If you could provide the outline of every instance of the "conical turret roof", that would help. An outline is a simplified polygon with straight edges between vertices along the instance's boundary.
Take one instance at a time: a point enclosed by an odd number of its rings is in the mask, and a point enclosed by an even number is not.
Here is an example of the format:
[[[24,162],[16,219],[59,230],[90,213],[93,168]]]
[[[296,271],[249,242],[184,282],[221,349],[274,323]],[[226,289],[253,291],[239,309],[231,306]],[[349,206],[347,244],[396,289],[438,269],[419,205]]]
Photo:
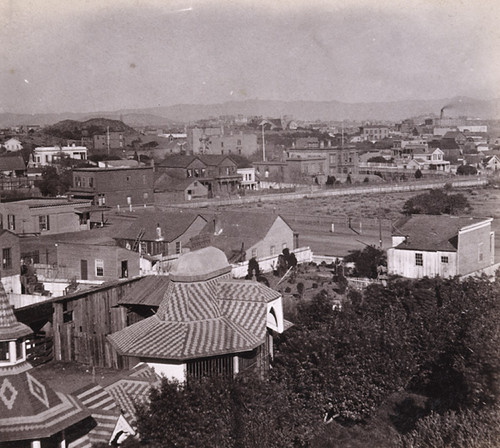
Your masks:
[[[17,339],[21,337],[26,336],[32,333],[32,330],[26,325],[18,321],[14,314],[13,308],[9,301],[2,283],[0,281],[0,340],[8,340]]]

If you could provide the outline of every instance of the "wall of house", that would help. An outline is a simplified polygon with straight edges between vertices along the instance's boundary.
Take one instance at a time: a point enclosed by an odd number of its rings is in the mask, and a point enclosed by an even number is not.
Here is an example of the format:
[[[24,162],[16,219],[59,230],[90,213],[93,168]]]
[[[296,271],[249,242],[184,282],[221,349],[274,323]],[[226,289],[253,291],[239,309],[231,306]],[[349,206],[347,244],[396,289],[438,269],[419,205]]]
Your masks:
[[[4,230],[0,236],[0,277],[2,280],[7,277],[15,276],[20,274],[20,246],[19,237],[15,234]],[[4,266],[3,253],[3,249],[10,249],[10,266]]]
[[[99,169],[82,169],[73,171],[73,187],[72,192],[77,196],[84,194],[96,197],[100,195],[105,198],[105,205],[127,207],[129,204],[129,197],[131,205],[135,205],[151,204],[154,199],[154,175],[152,167],[143,167],[139,168],[121,168],[113,169],[109,168]],[[93,202],[98,202],[96,198]]]
[[[53,305],[54,353],[55,360],[67,362],[78,362],[86,365],[115,368],[121,368],[125,365],[122,357],[118,355],[106,338],[108,334],[118,331],[126,327],[126,308],[116,306],[120,300],[136,280],[132,279],[109,286],[88,290],[82,293],[58,300]]]
[[[2,217],[3,228],[8,229],[18,234],[33,234],[37,233],[50,234],[54,234],[79,231],[89,229],[90,223],[80,225],[79,215],[75,213],[75,205],[82,206],[89,204],[84,202],[75,204],[66,204],[54,206],[40,207],[36,207],[29,208],[28,205],[20,203],[8,203],[0,204],[0,213]],[[40,216],[49,216],[49,229],[40,231]],[[15,218],[15,229],[9,229],[8,215],[13,215]]]
[[[482,269],[494,263],[494,237],[491,237],[491,223],[486,224],[476,227],[471,230],[460,231],[458,237],[458,274],[462,275],[470,273],[477,270]]]
[[[177,243],[180,242],[181,244],[181,249],[190,242],[191,238],[198,236],[207,223],[207,221],[198,215],[191,225],[187,228],[185,232],[173,240],[168,243],[168,253],[164,255],[171,255],[177,253],[176,248]]]
[[[456,252],[426,251],[405,250],[394,248],[387,250],[388,274],[399,275],[409,278],[417,278],[441,276],[442,277],[452,277],[457,275],[457,256]],[[421,266],[416,265],[416,253],[422,254],[422,258],[423,262]],[[447,257],[448,263],[442,262],[442,257]]]
[[[111,281],[121,278],[121,262],[126,260],[128,263],[128,278],[138,276],[140,272],[140,257],[137,252],[129,251],[117,246],[107,246],[83,244],[77,244],[59,243],[57,247],[57,264],[59,269],[67,275],[70,275],[69,279],[74,278],[82,281],[81,260],[87,260],[87,280],[94,281]],[[97,275],[96,260],[102,260],[103,264],[103,276]]]
[[[267,233],[262,240],[261,240],[253,246],[246,250],[246,259],[248,260],[254,257],[259,258],[280,254],[285,247],[291,250],[293,249],[293,238],[294,232],[286,222],[282,218],[278,216]]]
[[[210,137],[210,142],[209,149],[211,154],[237,155],[250,156],[257,151],[257,136],[254,134],[235,134],[233,135],[223,135]]]

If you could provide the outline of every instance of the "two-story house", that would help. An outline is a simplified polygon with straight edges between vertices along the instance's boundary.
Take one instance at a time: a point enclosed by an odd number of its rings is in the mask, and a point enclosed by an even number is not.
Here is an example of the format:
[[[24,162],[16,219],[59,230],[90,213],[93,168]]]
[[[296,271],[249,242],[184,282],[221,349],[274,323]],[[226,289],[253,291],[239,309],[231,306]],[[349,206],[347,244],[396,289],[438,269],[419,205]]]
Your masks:
[[[77,168],[73,169],[73,185],[69,192],[72,197],[76,199],[85,199],[89,200],[96,205],[101,205],[127,207],[141,205],[151,204],[154,200],[154,178],[153,167],[149,166],[142,166],[138,167],[115,167],[93,168]]]
[[[87,155],[88,151],[86,147],[73,145],[71,146],[36,147],[33,153],[33,161],[34,167],[41,167],[53,164],[65,157],[77,160],[87,160]]]
[[[411,278],[433,277],[437,276],[446,277],[466,275],[486,268],[494,264],[495,236],[491,228],[492,218],[478,218],[441,215],[415,215],[404,218],[395,224],[395,231],[392,238],[392,247],[387,252],[389,274],[393,274]]]
[[[241,182],[241,177],[237,172],[237,164],[229,156],[221,155],[198,155],[194,156],[184,155],[172,155],[159,162],[156,167],[159,172],[163,172],[176,179],[190,179],[197,180],[207,187],[209,197],[224,195],[235,192],[238,189]]]

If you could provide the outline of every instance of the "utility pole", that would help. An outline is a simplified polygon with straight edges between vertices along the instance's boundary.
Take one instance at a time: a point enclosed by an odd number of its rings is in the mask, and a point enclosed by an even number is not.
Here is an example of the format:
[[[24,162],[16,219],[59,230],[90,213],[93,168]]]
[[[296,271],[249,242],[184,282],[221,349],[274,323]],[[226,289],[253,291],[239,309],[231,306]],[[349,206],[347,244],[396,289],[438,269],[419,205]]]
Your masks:
[[[263,159],[264,163],[266,161],[265,144],[265,138],[264,129],[265,123],[263,120],[262,125],[262,145],[263,155]]]

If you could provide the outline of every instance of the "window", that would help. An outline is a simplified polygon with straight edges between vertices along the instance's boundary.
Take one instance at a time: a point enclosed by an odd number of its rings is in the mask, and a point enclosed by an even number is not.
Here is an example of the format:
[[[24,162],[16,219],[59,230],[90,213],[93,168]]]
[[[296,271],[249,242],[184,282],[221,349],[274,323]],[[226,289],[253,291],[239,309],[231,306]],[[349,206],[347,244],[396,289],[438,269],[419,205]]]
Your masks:
[[[441,263],[448,263],[449,261],[449,260],[448,256],[441,256]]]
[[[275,255],[275,252],[276,250],[274,245],[273,244],[270,248],[270,254],[271,256]]]
[[[128,278],[128,262],[127,260],[123,260],[122,262],[121,260],[121,278]]]
[[[483,261],[484,256],[484,252],[483,248],[484,244],[483,243],[479,243],[478,246],[478,261]]]
[[[64,302],[63,305],[63,323],[68,323],[73,321],[73,310],[69,310],[68,307],[68,302]]]
[[[180,241],[177,241],[175,244],[175,253],[180,255],[181,251],[182,246]]]
[[[415,265],[418,266],[423,266],[423,254],[421,253],[415,253]]]
[[[4,269],[8,269],[12,268],[11,248],[5,248],[3,249],[2,250],[2,268]]]
[[[100,277],[104,276],[104,271],[103,260],[97,259],[95,261],[95,268],[96,276]]]
[[[11,215],[9,214],[7,215],[8,221],[8,230],[15,230],[15,215]]]
[[[93,188],[94,184],[94,180],[93,177],[90,177],[89,180],[89,187]]]
[[[50,230],[50,228],[49,215],[40,215],[39,218],[39,231],[45,231]]]
[[[251,258],[256,258],[257,256],[257,251],[254,247],[251,252]]]
[[[126,176],[126,181],[129,182],[130,180],[130,176]]]
[[[287,248],[287,243],[282,243],[282,249],[283,249]]]
[[[21,338],[16,340],[16,345],[15,343],[16,349],[16,360],[21,360],[25,357],[23,349],[23,339]]]
[[[1,341],[0,344],[0,362],[5,361],[9,361],[10,358],[9,353],[9,342],[7,341]]]
[[[187,169],[187,175],[188,179],[189,177],[193,177],[193,173],[192,169]]]

